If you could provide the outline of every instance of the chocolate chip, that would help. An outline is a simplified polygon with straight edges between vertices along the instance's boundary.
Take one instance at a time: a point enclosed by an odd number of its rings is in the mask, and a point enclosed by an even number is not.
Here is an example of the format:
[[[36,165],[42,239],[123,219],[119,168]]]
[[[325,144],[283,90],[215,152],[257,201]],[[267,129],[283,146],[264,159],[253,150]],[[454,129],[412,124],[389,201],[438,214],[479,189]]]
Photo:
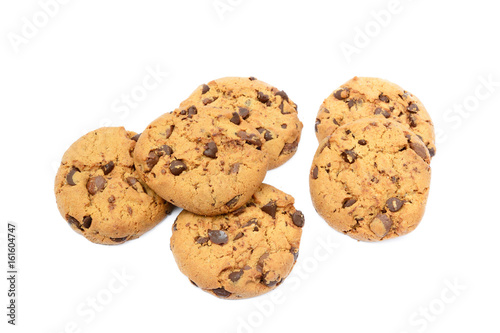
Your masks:
[[[242,238],[244,235],[244,233],[240,232],[235,236],[235,237],[233,241],[235,241]]]
[[[261,92],[258,92],[257,95],[257,99],[262,103],[267,104],[265,103],[269,102],[270,98],[269,96]]]
[[[303,227],[305,223],[305,219],[303,214],[301,211],[297,211],[293,213],[292,218],[293,223],[298,227],[302,228]]]
[[[267,280],[267,276],[268,276],[270,272],[268,272],[264,274],[262,278],[261,283],[265,285],[270,288],[276,286],[278,284],[279,280],[273,281],[269,281]]]
[[[238,202],[240,197],[240,195],[239,195],[235,197],[225,204],[227,207],[231,208],[235,206]]]
[[[181,115],[186,115],[187,113],[187,111],[185,110],[183,110],[181,111],[180,112]]]
[[[235,216],[238,216],[244,213],[246,209],[246,208],[247,207],[243,206],[241,207],[231,213]]]
[[[228,275],[229,279],[233,282],[237,282],[242,276],[244,272],[243,270],[239,270],[241,271],[234,272]]]
[[[292,247],[290,250],[290,253],[293,255],[295,263],[297,261],[299,254],[299,250],[296,248]]]
[[[140,133],[138,134],[137,134],[130,139],[134,141],[136,142],[138,141],[141,135],[141,133]]]
[[[159,157],[154,149],[153,151],[150,151],[146,160],[146,164],[147,166],[150,170],[154,168],[154,167],[159,161]]]
[[[239,114],[235,112],[232,113],[232,118],[229,120],[233,123],[237,125],[240,125],[241,121]]]
[[[417,127],[417,122],[415,117],[413,116],[415,115],[410,114],[408,118],[410,127],[414,128]]]
[[[207,93],[210,89],[210,87],[208,85],[204,84],[202,86],[202,94],[203,94]]]
[[[254,134],[248,134],[244,131],[239,131],[237,134],[237,136],[244,140],[247,144],[254,145],[258,147],[262,147],[262,143],[260,139]]]
[[[92,217],[90,216],[85,216],[83,219],[83,228],[87,229],[90,228],[90,227],[92,223]]]
[[[67,183],[71,186],[75,186],[76,184],[73,179],[73,175],[77,172],[80,172],[79,168],[73,167],[72,168],[67,175],[66,178]]]
[[[344,100],[350,96],[350,91],[347,89],[340,89],[334,92],[334,97],[339,100]]]
[[[172,134],[175,127],[175,125],[170,125],[167,129],[165,133],[165,137],[168,139]]]
[[[204,244],[209,243],[207,242],[211,239],[208,237],[197,237],[196,239],[196,243],[199,244]]]
[[[339,122],[334,118],[332,120],[335,125],[340,126]]]
[[[351,99],[347,101],[348,107],[351,108],[358,102],[354,99]]]
[[[355,162],[358,156],[354,151],[350,150],[347,150],[342,153],[341,154],[341,155],[345,162],[351,164]]]
[[[422,143],[418,142],[411,141],[410,144],[410,148],[414,150],[418,156],[420,156],[422,159],[427,160],[428,157],[427,156],[428,150]]]
[[[298,147],[298,138],[297,140],[291,143],[286,143],[283,148],[280,154],[280,155],[284,155],[291,154],[297,151]]]
[[[113,161],[110,162],[100,168],[103,170],[104,175],[109,175],[107,174],[111,173],[114,168],[114,166],[115,166]]]
[[[385,237],[390,230],[393,224],[393,221],[387,215],[383,214],[378,214],[371,223],[370,225],[370,229],[380,238]]]
[[[412,113],[417,113],[419,110],[419,108],[417,104],[412,102],[407,108],[407,112],[408,111]]]
[[[319,171],[318,166],[317,167],[316,165],[312,171],[312,178],[314,179],[318,179],[318,175]]]
[[[256,218],[253,218],[249,220],[246,224],[242,225],[242,228],[245,228],[253,225],[258,226],[259,226],[258,221]]]
[[[363,146],[367,144],[367,141],[363,139],[362,139],[358,141],[358,145],[359,144]]]
[[[114,242],[119,243],[123,242],[127,240],[128,236],[124,236],[126,237],[116,238],[109,238]]]
[[[405,202],[395,197],[394,197],[387,200],[386,205],[391,212],[396,212],[400,210],[403,206]]]
[[[127,177],[126,180],[127,183],[131,186],[135,185],[137,183],[137,179],[134,177]]]
[[[114,195],[111,195],[108,199],[108,203],[114,203],[116,199],[115,199]]]
[[[239,115],[240,115],[242,119],[246,120],[249,117],[250,113],[250,112],[247,108],[239,107]]]
[[[216,295],[223,298],[226,298],[232,295],[233,294],[229,292],[223,288],[216,288],[218,289],[213,289],[212,292]]]
[[[284,108],[284,103],[281,103],[279,107],[281,113],[285,115],[288,114],[292,113],[291,112],[285,111]]]
[[[274,94],[277,96],[283,97],[282,98],[283,100],[287,102],[289,102],[289,99],[287,94],[283,91],[279,91]]]
[[[277,206],[275,201],[272,201],[265,205],[266,206],[261,207],[261,210],[268,214],[269,215],[274,219],[276,215]]]
[[[194,105],[188,108],[188,115],[193,116],[191,115],[196,115],[197,113],[197,109]]]
[[[384,116],[385,118],[389,118],[391,115],[392,114],[388,111],[384,109],[380,108],[376,108],[374,114],[376,115],[380,114]]]
[[[344,200],[343,205],[343,206],[341,207],[346,208],[353,206],[357,201],[357,199],[352,198],[348,198]]]
[[[166,155],[169,156],[173,154],[173,150],[170,146],[166,145],[164,145],[159,148],[158,153],[162,156]]]
[[[68,223],[73,225],[78,229],[82,231],[84,231],[81,226],[80,222],[75,218],[71,216],[68,215],[67,217],[67,221]]]
[[[205,147],[205,151],[202,153],[206,156],[213,159],[217,158],[217,154],[218,150],[217,145],[216,146],[215,142],[209,142]]]
[[[87,188],[88,192],[92,195],[94,195],[98,192],[104,190],[105,186],[106,186],[107,182],[105,178],[101,176],[96,176],[98,177],[93,177],[88,180],[87,184]]]
[[[379,100],[383,101],[381,102],[389,103],[390,101],[389,97],[385,95],[381,94],[379,96]]]
[[[176,176],[180,175],[183,172],[187,170],[187,167],[183,161],[179,160],[175,160],[170,163],[170,167],[169,168],[171,173]]]
[[[263,270],[264,265],[265,261],[269,256],[269,253],[266,252],[260,257],[256,266],[257,271],[262,272]]]
[[[260,127],[261,128],[257,128],[257,129],[260,134],[264,134],[264,139],[267,141],[273,140],[273,136],[271,132],[268,130],[264,128]]]
[[[208,235],[211,242],[218,245],[223,245],[227,243],[228,241],[228,236],[225,231],[221,230],[208,230]]]
[[[253,77],[249,77],[249,80],[252,81],[258,80],[256,78],[252,76]]]
[[[318,133],[318,125],[322,124],[321,123],[321,120],[320,119],[316,119],[315,124],[315,132]]]
[[[205,106],[206,105],[213,103],[216,99],[217,101],[218,97],[214,97],[210,98],[206,98],[202,100],[202,102]]]
[[[433,147],[431,148],[428,149],[428,150],[431,157],[434,157],[436,153],[436,149]]]
[[[239,172],[240,164],[241,163],[236,163],[232,165],[230,171],[231,174],[237,174]]]

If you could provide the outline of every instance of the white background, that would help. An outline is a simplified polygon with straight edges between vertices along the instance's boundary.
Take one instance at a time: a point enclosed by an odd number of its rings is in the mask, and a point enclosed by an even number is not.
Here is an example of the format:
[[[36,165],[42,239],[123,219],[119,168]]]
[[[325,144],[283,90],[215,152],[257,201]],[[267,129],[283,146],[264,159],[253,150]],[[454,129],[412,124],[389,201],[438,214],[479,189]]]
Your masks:
[[[499,332],[500,294],[498,192],[500,185],[498,162],[500,84],[498,5],[492,0],[459,1],[401,0],[395,8],[390,0],[340,1],[201,0],[197,1],[123,0],[73,0],[61,5],[46,22],[38,0],[2,1],[0,5],[0,75],[1,145],[1,252],[5,253],[7,220],[18,225],[18,326],[6,325],[6,255],[1,255],[1,332],[66,332],[473,332]],[[172,110],[200,84],[222,76],[252,76],[284,89],[299,106],[300,117],[305,127],[297,155],[284,166],[269,173],[265,181],[294,196],[306,219],[299,259],[291,277],[273,293],[251,300],[222,301],[195,288],[178,270],[169,248],[170,229],[178,210],[143,238],[115,247],[94,245],[72,231],[57,210],[52,188],[56,169],[64,151],[78,137],[105,124],[122,126],[139,133],[160,114]],[[433,180],[426,215],[415,232],[399,239],[376,244],[360,243],[334,231],[313,211],[308,188],[308,172],[317,144],[313,128],[318,106],[335,88],[355,75],[380,77],[391,80],[420,97],[433,117],[438,133],[438,155],[432,160]],[[121,97],[139,89],[150,68],[170,73],[144,99],[129,109],[123,108]],[[347,57],[341,49],[349,43],[358,52]],[[124,271],[131,279],[121,283],[113,277]],[[378,24],[373,14],[393,12]],[[40,29],[29,31],[26,25],[35,20]],[[88,305],[92,298],[97,298],[99,312]],[[224,12],[217,11],[213,4],[226,5]],[[363,39],[359,32],[368,29],[369,36]]]

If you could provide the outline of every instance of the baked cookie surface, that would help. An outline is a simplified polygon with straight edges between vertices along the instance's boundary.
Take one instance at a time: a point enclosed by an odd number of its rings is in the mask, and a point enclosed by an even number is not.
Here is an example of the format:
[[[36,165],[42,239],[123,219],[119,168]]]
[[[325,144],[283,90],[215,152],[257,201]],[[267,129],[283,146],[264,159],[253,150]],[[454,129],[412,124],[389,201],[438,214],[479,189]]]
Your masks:
[[[198,106],[203,105],[208,105],[213,107],[227,109],[233,113],[233,122],[238,123],[245,120],[262,134],[263,150],[267,151],[269,156],[269,169],[273,169],[283,164],[291,158],[297,150],[303,125],[298,118],[297,105],[291,101],[286,93],[268,84],[253,78],[228,77],[212,81],[197,88],[188,99],[181,103],[181,108],[188,108],[192,105]]]
[[[424,214],[430,183],[430,155],[423,142],[403,125],[393,121],[374,118],[361,120],[339,127],[331,136],[322,140],[313,160],[310,175],[310,188],[312,200],[317,211],[331,227],[358,240],[369,241],[379,241],[407,234],[416,228]]]
[[[182,273],[188,277],[194,285],[220,298],[231,299],[239,299],[257,296],[273,290],[289,275],[297,259],[304,220],[303,214],[294,208],[294,198],[266,184],[262,184],[260,188],[244,206],[232,213],[211,217],[205,217],[193,214],[186,211],[181,212],[173,226],[173,234],[171,238],[171,248],[176,261]]]
[[[145,184],[141,180],[134,166],[132,155],[136,142],[137,137],[135,133],[127,131],[123,128],[102,128],[84,135],[71,146],[64,155],[55,179],[55,192],[57,204],[61,214],[75,231],[94,243],[105,244],[119,244],[129,240],[137,238],[155,226],[172,210],[172,206],[157,195]]]
[[[165,114],[151,123],[138,140],[134,155],[136,167],[141,172],[142,178],[151,188],[168,201],[191,212],[202,215],[214,215],[223,214],[235,210],[245,204],[259,187],[266,175],[268,163],[267,154],[261,149],[262,143],[259,133],[245,122],[238,125],[231,122],[232,114],[208,107],[190,107],[186,109],[179,109],[171,113]]]
[[[431,118],[421,101],[417,97],[406,91],[397,85],[386,80],[376,78],[354,77],[332,93],[322,104],[318,113],[315,127],[316,135],[319,141],[332,134],[338,127],[362,118],[373,118],[390,119],[406,125],[421,138],[429,150],[431,157],[436,153],[434,129]]]

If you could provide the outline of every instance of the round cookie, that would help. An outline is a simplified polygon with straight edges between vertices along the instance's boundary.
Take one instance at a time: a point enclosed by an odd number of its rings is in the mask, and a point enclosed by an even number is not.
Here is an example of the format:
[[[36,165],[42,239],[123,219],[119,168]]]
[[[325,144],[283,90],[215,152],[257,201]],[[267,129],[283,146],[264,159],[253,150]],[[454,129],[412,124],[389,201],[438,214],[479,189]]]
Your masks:
[[[294,208],[294,200],[291,196],[263,183],[247,204],[233,213],[211,217],[199,216],[185,211],[181,212],[173,226],[173,234],[171,238],[171,248],[176,261],[182,273],[186,275],[194,285],[220,298],[231,299],[241,299],[261,295],[274,289],[289,275],[297,259],[304,220],[303,214]]]
[[[113,245],[137,238],[155,226],[172,210],[172,206],[157,195],[145,184],[141,180],[134,166],[132,155],[137,139],[136,134],[121,128],[102,128],[85,135],[71,145],[64,155],[55,179],[55,192],[57,204],[61,214],[75,231],[95,243]]]
[[[268,162],[267,154],[261,149],[262,143],[258,132],[245,123],[238,125],[231,122],[231,113],[203,106],[204,107],[191,107],[186,110],[179,110],[163,115],[150,124],[138,140],[134,156],[137,169],[141,171],[143,180],[164,199],[191,212],[202,215],[216,215],[230,212],[244,205],[258,188],[266,175]]]
[[[317,116],[315,128],[316,134],[319,141],[332,134],[338,127],[362,118],[374,118],[391,119],[406,125],[425,142],[432,158],[436,153],[434,128],[430,116],[419,99],[397,85],[386,80],[375,78],[363,78],[354,77],[332,93],[322,104]]]
[[[262,134],[263,148],[269,155],[269,170],[276,168],[288,161],[295,153],[298,147],[303,126],[298,117],[296,104],[290,100],[286,93],[268,84],[253,78],[228,77],[212,81],[197,88],[188,99],[181,103],[181,108],[188,108],[193,105],[197,107],[205,105],[220,108],[229,109],[233,115],[232,122],[239,123],[244,119]]]
[[[416,228],[423,216],[429,189],[431,174],[429,153],[422,141],[404,126],[394,121],[375,118],[366,118],[339,127],[333,134],[322,141],[314,157],[310,175],[310,189],[313,203],[317,211],[327,222],[333,228],[348,235],[354,239],[366,241],[379,241],[407,234]]]

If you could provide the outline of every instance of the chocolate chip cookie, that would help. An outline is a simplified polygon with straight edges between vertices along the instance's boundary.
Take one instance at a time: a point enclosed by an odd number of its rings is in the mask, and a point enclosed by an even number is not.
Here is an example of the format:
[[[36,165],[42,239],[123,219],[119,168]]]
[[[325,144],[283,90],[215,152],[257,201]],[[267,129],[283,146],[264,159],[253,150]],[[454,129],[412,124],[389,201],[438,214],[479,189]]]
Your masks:
[[[291,271],[297,259],[304,220],[303,214],[294,208],[294,198],[268,185],[263,184],[247,203],[239,209],[229,214],[210,217],[199,216],[186,211],[181,212],[173,226],[173,234],[171,238],[171,247],[176,261],[182,273],[186,275],[194,285],[220,298],[229,299],[239,299],[253,297],[269,292],[281,284]]]
[[[197,107],[207,105],[230,110],[232,115],[231,121],[236,124],[246,121],[260,132],[263,143],[262,149],[269,153],[269,169],[274,169],[288,161],[295,153],[298,147],[303,126],[298,118],[297,106],[288,96],[285,92],[252,77],[248,78],[230,77],[212,81],[199,87],[186,101],[182,102],[181,107],[186,109],[193,105]]]
[[[423,216],[429,189],[431,173],[429,152],[420,138],[403,125],[388,119],[366,118],[339,127],[332,135],[321,142],[313,161],[310,174],[310,188],[314,206],[318,212],[333,228],[358,240],[369,241],[379,241],[407,234],[416,228]]]
[[[162,116],[149,125],[138,141],[135,151],[135,163],[145,182],[162,197],[175,205],[200,215],[217,215],[236,210],[247,202],[259,187],[267,173],[268,159],[267,155],[262,149],[263,143],[258,132],[246,123],[236,124],[231,121],[233,116],[231,112],[204,106],[191,106],[186,109],[180,109]]]
[[[322,104],[317,116],[315,128],[316,134],[319,141],[331,134],[340,126],[362,118],[375,118],[390,119],[404,124],[420,137],[427,147],[432,158],[436,153],[434,128],[430,117],[421,101],[416,97],[395,84],[383,79],[373,78],[362,78],[354,77],[332,93]]]
[[[95,243],[104,244],[120,244],[126,241],[137,238],[158,224],[171,210],[172,206],[157,195],[141,180],[134,166],[132,156],[138,135],[121,128],[102,128],[84,135],[69,148],[64,155],[55,180],[55,193],[59,211],[69,224],[73,230]]]

